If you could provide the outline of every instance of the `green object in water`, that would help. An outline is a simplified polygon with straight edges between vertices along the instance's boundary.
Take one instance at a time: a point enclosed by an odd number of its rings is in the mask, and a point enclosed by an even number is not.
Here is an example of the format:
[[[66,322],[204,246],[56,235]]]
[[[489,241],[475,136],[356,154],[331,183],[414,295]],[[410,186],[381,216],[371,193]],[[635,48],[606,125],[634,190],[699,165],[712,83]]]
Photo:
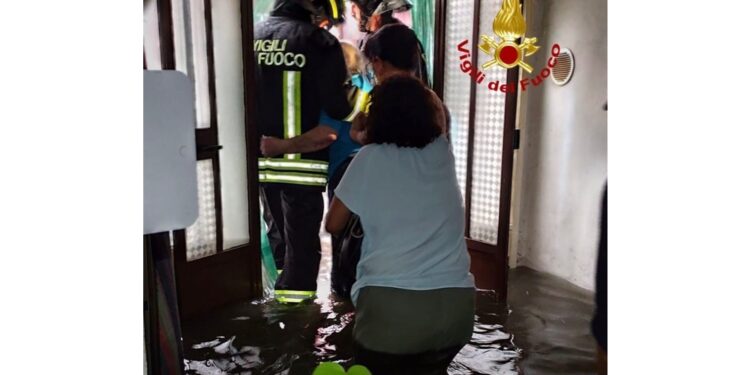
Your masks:
[[[265,275],[271,286],[275,285],[276,280],[280,272],[276,268],[272,250],[268,239],[266,227],[265,222],[261,216],[261,255],[262,261],[264,268]]]
[[[355,365],[348,369],[348,373],[340,364],[333,362],[323,362],[317,366],[312,375],[372,375],[370,371],[365,367],[361,365]]]
[[[316,367],[312,374],[313,375],[346,375],[346,371],[340,364],[333,362],[323,362]]]
[[[361,365],[355,365],[348,369],[347,375],[372,375],[370,371],[365,367]]]

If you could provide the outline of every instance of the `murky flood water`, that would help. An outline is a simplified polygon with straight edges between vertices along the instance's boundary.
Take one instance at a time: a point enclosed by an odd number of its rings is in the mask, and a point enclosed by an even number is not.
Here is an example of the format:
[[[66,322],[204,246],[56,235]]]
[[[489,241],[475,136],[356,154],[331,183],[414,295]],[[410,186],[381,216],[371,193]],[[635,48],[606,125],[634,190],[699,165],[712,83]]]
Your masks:
[[[186,323],[183,332],[187,374],[208,374],[309,375],[317,364],[323,361],[336,361],[348,368],[352,363],[352,322],[354,315],[352,304],[342,301],[334,301],[329,295],[330,248],[324,247],[324,258],[321,264],[317,301],[303,305],[285,305],[266,300],[253,301],[225,308],[201,319]],[[489,292],[478,292],[474,332],[470,344],[466,345],[449,367],[450,375],[491,374],[594,374],[594,343],[588,332],[588,321],[591,315],[591,297],[589,293],[569,285],[564,285],[564,281],[524,268],[511,271],[508,305],[495,302]]]
[[[186,328],[184,345],[188,374],[310,374],[315,366],[322,361],[336,361],[347,367],[352,364],[352,327],[353,309],[350,303],[334,302],[330,299],[303,306],[287,306],[270,302],[258,301],[233,307],[211,317],[211,322],[192,324]],[[516,362],[519,352],[512,342],[512,336],[503,330],[501,314],[481,313],[476,316],[475,332],[471,343],[464,348],[450,367],[450,374],[518,374]],[[483,295],[478,299],[490,301],[489,295]]]

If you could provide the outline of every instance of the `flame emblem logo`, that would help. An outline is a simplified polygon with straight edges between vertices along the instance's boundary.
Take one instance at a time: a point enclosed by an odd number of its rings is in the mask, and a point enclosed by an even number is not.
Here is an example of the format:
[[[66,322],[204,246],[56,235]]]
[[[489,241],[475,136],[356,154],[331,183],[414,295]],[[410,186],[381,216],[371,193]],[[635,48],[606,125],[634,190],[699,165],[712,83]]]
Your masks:
[[[485,35],[481,35],[481,42],[478,46],[480,50],[486,54],[494,58],[481,66],[485,69],[498,65],[504,68],[509,69],[516,66],[520,66],[529,73],[533,72],[533,67],[523,61],[523,57],[532,55],[540,48],[535,44],[538,38],[525,38],[526,26],[519,0],[503,0],[502,5],[493,22],[493,31],[501,39],[498,43],[493,37]],[[522,43],[519,45],[514,41],[523,37]]]

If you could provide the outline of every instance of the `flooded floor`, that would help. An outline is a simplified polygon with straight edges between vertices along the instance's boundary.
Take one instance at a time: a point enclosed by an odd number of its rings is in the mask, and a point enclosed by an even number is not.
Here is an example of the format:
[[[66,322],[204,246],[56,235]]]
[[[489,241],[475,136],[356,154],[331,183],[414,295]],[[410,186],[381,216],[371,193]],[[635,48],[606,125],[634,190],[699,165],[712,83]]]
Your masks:
[[[352,363],[352,330],[353,308],[349,302],[335,301],[329,296],[330,242],[326,237],[323,241],[323,258],[320,271],[317,301],[304,305],[284,305],[271,301],[253,301],[228,307],[203,318],[185,323],[183,330],[187,374],[210,374],[309,375],[317,364],[323,361],[336,361],[348,368]],[[474,334],[471,341],[454,360],[449,369],[450,375],[489,374],[595,374],[595,343],[589,331],[589,322],[593,309],[591,292],[576,287],[561,279],[522,267],[510,271],[508,304],[494,302],[490,292],[478,292]]]

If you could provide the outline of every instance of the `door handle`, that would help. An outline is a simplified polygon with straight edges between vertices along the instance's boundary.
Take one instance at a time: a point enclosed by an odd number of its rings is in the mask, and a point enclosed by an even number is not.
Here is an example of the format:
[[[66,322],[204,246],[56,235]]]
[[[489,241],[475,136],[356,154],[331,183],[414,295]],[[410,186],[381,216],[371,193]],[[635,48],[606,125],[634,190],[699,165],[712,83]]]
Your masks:
[[[198,153],[203,153],[216,152],[222,149],[224,147],[221,145],[200,145],[196,148]]]

